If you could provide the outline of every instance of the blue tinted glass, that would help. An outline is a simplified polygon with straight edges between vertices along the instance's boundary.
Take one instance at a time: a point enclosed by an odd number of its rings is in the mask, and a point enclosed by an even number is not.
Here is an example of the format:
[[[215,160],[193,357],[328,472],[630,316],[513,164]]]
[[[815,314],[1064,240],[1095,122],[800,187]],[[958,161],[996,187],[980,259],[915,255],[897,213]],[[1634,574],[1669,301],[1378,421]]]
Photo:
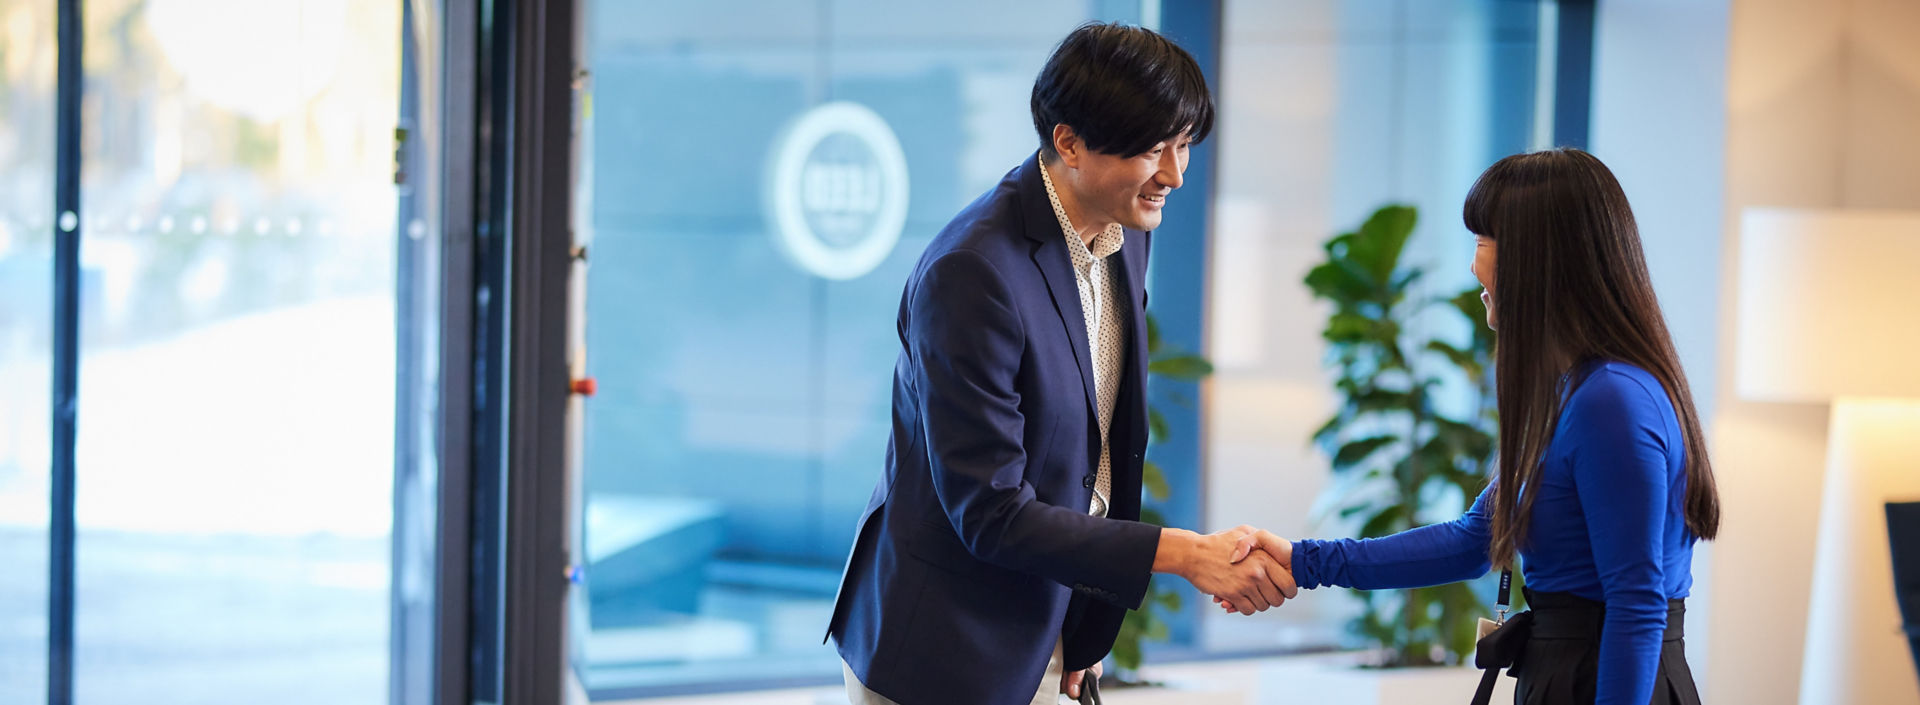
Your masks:
[[[893,360],[900,350],[894,323],[907,271],[941,225],[1039,146],[1027,108],[1032,79],[1056,41],[1092,16],[1087,2],[763,2],[587,3],[586,49],[592,82],[582,116],[580,226],[592,252],[586,296],[588,367],[601,384],[585,415],[584,470],[588,634],[581,642],[589,687],[599,690],[836,674],[839,661],[821,639],[857,519],[883,469]],[[1138,3],[1094,3],[1098,19],[1137,20]]]

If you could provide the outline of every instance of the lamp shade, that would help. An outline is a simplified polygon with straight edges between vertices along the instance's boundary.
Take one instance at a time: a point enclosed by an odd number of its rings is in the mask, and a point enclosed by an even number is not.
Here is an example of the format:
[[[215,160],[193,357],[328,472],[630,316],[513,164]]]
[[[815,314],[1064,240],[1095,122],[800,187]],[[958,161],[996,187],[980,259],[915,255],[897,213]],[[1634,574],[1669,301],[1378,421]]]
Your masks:
[[[1920,211],[1749,209],[1742,213],[1739,267],[1736,387],[1741,397],[1755,401],[1823,403],[1842,397],[1920,398]]]

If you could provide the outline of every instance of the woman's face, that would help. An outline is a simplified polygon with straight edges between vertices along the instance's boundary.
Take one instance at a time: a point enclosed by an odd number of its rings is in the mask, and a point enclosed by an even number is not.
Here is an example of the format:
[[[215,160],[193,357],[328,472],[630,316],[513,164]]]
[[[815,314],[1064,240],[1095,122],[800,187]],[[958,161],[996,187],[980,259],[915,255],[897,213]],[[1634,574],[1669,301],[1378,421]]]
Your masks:
[[[1492,238],[1477,235],[1475,253],[1470,269],[1483,288],[1480,296],[1487,309],[1487,324],[1489,328],[1497,330],[1496,317],[1493,304],[1492,291],[1495,279],[1496,257],[1496,243]]]

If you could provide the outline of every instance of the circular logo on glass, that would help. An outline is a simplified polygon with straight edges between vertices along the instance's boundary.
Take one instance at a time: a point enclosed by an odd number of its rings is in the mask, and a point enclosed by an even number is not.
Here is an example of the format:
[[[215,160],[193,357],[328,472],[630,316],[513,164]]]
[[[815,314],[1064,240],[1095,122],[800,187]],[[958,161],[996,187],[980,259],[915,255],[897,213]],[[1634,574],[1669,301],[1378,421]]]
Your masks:
[[[777,138],[768,171],[767,209],[774,238],[782,251],[802,269],[828,279],[845,280],[859,277],[875,269],[896,246],[906,217],[909,184],[905,157],[896,136],[882,118],[867,107],[851,102],[830,102],[802,114]]]

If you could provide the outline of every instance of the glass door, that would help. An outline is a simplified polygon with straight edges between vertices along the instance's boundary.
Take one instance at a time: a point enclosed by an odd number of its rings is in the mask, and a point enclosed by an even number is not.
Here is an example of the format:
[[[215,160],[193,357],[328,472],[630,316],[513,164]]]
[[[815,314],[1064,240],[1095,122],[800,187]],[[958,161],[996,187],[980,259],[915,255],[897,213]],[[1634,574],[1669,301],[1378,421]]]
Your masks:
[[[575,222],[580,240],[590,242],[591,276],[584,281],[584,350],[598,393],[584,404],[580,436],[584,589],[576,589],[574,654],[589,692],[600,699],[838,680],[839,658],[821,641],[857,519],[883,468],[893,359],[898,353],[894,319],[907,273],[928,241],[955,213],[1039,148],[1028,107],[1032,79],[1055,44],[1073,28],[1091,19],[1139,21],[1139,2],[921,2],[736,0],[699,3],[583,2],[582,62],[590,73],[580,111]]]
[[[45,700],[47,687],[49,515],[52,419],[54,223],[56,46],[52,30],[57,10],[55,0],[0,0],[0,182],[7,186],[0,189],[0,552],[6,567],[0,570],[0,703],[25,703]]]
[[[375,703],[389,700],[393,656],[394,574],[397,340],[396,118],[400,113],[402,8],[397,0],[89,0],[85,7],[80,213],[82,288],[77,465],[74,694],[81,703]],[[429,226],[410,217],[399,234]]]

